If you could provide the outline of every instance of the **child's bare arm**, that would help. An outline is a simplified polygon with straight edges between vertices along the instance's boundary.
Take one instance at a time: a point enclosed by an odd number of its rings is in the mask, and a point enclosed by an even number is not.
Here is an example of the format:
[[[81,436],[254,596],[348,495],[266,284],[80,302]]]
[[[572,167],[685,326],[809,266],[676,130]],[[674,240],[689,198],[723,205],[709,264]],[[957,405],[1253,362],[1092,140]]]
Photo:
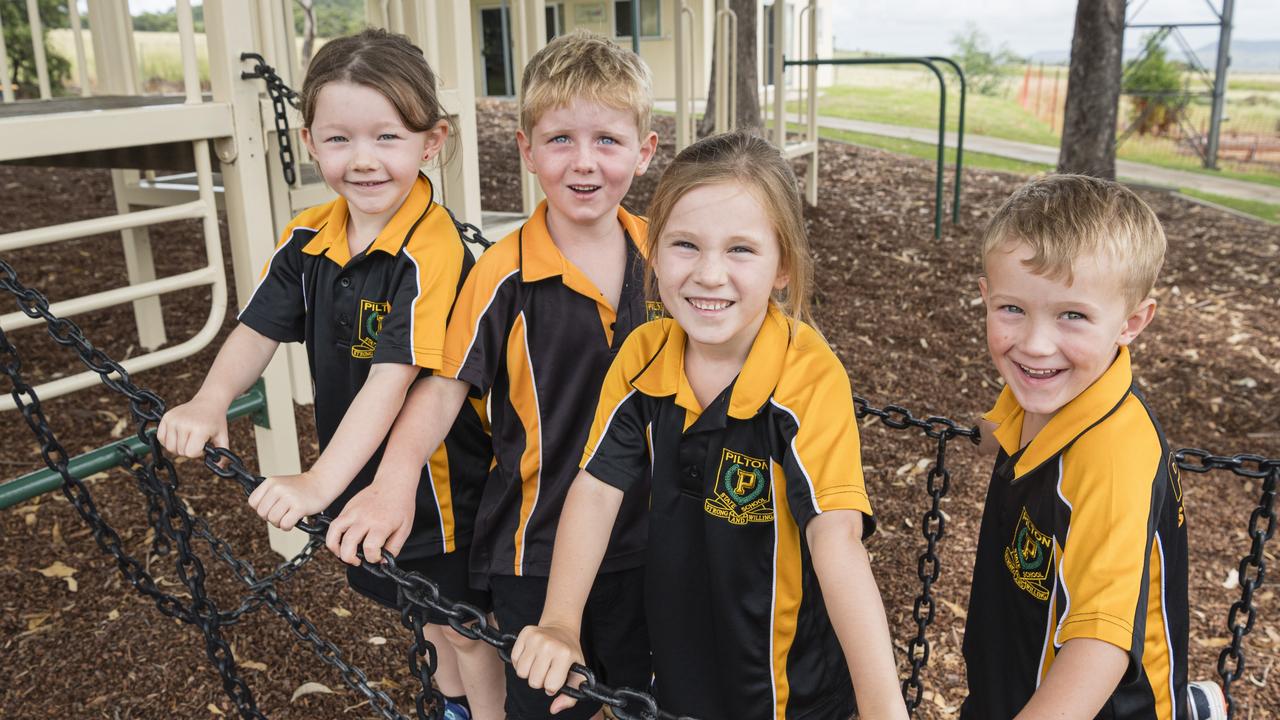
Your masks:
[[[994,437],[994,432],[998,425],[991,421],[984,418],[980,418],[977,423],[980,434],[979,452],[995,456],[999,449],[999,441]]]
[[[521,631],[512,653],[512,661],[517,675],[528,680],[531,687],[553,693],[568,683],[571,664],[583,662],[579,635],[584,607],[601,563],[623,498],[623,492],[582,470],[571,485],[558,523],[546,601],[538,626],[530,626]],[[559,696],[551,704],[552,714],[577,704],[571,697]]]
[[[394,554],[399,552],[412,527],[415,510],[415,499],[422,468],[447,435],[468,395],[470,386],[465,382],[438,375],[432,375],[413,384],[393,426],[388,443],[372,483],[353,497],[330,526],[327,541],[328,548],[347,563],[358,564],[357,548],[363,547],[366,560],[380,563],[382,547]]]
[[[907,714],[899,685],[885,612],[870,565],[869,557],[861,541],[863,516],[855,510],[830,510],[810,520],[806,528],[806,537],[829,615],[847,661],[858,701],[860,717],[906,719]]]
[[[265,520],[285,530],[291,529],[301,518],[321,511],[337,498],[378,448],[404,402],[406,391],[419,372],[417,366],[395,363],[378,363],[373,366],[365,382],[344,415],[331,441],[311,469],[296,475],[268,477],[249,497],[249,503]]]
[[[1096,716],[1122,679],[1128,664],[1128,654],[1120,648],[1104,641],[1090,638],[1076,638],[1067,641],[1057,655],[1044,680],[1015,720],[1088,720]]]
[[[251,386],[263,373],[279,343],[240,323],[234,328],[221,348],[197,394],[188,402],[168,410],[162,418],[157,430],[157,437],[166,449],[181,456],[197,458],[202,456],[204,445],[209,442],[218,447],[227,447],[228,437],[226,414],[233,400]]]

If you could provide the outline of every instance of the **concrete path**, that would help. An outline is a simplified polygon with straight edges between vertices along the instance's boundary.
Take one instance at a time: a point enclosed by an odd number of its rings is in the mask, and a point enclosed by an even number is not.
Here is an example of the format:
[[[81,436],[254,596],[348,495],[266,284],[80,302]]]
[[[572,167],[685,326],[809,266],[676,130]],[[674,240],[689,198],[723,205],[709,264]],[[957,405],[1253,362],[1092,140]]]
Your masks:
[[[1117,174],[1121,179],[1143,184],[1175,189],[1187,188],[1222,196],[1280,204],[1280,187],[1173,169],[1125,160],[1117,160]],[[1053,166],[1057,164],[1059,148],[972,134],[966,134],[964,150]],[[937,130],[862,121],[820,115],[817,122],[822,127],[892,137],[932,144],[937,142]],[[654,104],[658,110],[675,113],[675,104],[671,101],[660,101]],[[947,133],[946,140],[947,147],[956,147],[956,133]]]
[[[1187,188],[1223,196],[1280,204],[1280,187],[1167,168],[1125,160],[1117,160],[1117,173],[1120,178],[1140,183],[1177,189]],[[1050,165],[1057,165],[1059,148],[984,136],[966,134],[964,150]],[[823,127],[898,138],[933,144],[937,142],[937,131],[932,130],[853,120],[829,116],[818,116],[819,125]],[[956,147],[956,133],[948,133],[946,139],[947,147]]]

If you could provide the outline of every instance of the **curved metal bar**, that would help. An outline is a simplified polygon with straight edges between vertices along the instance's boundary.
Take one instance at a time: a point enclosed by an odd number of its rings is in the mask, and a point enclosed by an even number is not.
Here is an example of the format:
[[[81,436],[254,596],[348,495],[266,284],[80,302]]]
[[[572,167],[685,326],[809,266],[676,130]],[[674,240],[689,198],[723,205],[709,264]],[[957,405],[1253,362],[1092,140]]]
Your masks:
[[[961,67],[951,59],[943,56],[927,56],[930,60],[946,63],[956,72],[960,82],[960,93],[957,144],[956,164],[953,201],[952,224],[958,223],[960,208],[960,202],[962,183],[963,146],[966,111],[966,77]]]
[[[934,235],[935,239],[941,239],[943,180],[945,153],[946,84],[943,75],[933,60],[926,57],[886,57],[884,58],[857,58],[798,60],[784,60],[783,67],[825,65],[876,65],[917,64],[925,66],[931,70],[939,82],[940,94],[938,132],[937,166],[935,188],[935,216]]]

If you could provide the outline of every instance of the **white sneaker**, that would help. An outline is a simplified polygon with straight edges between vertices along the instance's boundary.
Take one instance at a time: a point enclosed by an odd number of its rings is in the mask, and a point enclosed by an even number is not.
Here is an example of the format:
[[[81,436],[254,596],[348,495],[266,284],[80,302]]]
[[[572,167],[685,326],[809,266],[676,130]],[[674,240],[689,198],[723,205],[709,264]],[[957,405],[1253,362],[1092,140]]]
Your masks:
[[[1197,681],[1188,683],[1188,700],[1191,720],[1224,720],[1228,717],[1225,698],[1221,689],[1215,681]]]

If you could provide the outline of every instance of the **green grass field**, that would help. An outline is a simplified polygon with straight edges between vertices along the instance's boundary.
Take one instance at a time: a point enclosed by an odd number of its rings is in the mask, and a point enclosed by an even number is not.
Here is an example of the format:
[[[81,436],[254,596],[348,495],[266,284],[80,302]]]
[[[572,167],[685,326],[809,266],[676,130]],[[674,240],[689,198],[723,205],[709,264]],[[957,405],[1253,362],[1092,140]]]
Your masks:
[[[936,145],[876,135],[821,128],[820,136],[827,139],[875,148],[932,161],[936,161]],[[1014,160],[1008,158],[980,153],[966,152],[964,156],[965,167],[1031,176],[1054,171],[1053,166]],[[1182,188],[1180,193],[1234,209],[1270,223],[1280,223],[1280,205],[1258,201],[1244,200]],[[948,189],[953,181],[950,174],[954,170],[955,150],[948,147],[945,156]]]
[[[1217,171],[1206,170],[1193,152],[1165,138],[1132,136],[1119,147],[1119,158],[1172,168],[1280,186],[1280,172],[1274,164],[1241,162],[1241,152],[1228,152],[1237,133],[1246,138],[1280,132],[1280,75],[1255,74],[1238,76],[1229,82],[1227,117],[1222,133],[1224,151]],[[818,104],[818,114],[929,129],[937,127],[938,99],[937,82],[931,72],[922,69],[873,66],[842,66],[835,68],[836,85],[822,89]],[[966,133],[1052,146],[1060,145],[1061,106],[1065,103],[1066,86],[1064,69],[1045,68],[1041,104],[1048,118],[1055,78],[1059,85],[1056,100],[1059,109],[1053,124],[1021,106],[1016,97],[1022,82],[1021,71],[1007,74],[1003,94],[995,96],[970,95],[967,102]],[[954,132],[958,125],[959,85],[951,82],[947,94],[947,127]],[[1210,107],[1199,99],[1188,108],[1187,123],[1196,128],[1207,127]],[[1122,119],[1131,111],[1128,98],[1122,99]],[[1038,72],[1032,76],[1030,97],[1034,98]],[[797,105],[791,102],[788,109],[796,113]]]

